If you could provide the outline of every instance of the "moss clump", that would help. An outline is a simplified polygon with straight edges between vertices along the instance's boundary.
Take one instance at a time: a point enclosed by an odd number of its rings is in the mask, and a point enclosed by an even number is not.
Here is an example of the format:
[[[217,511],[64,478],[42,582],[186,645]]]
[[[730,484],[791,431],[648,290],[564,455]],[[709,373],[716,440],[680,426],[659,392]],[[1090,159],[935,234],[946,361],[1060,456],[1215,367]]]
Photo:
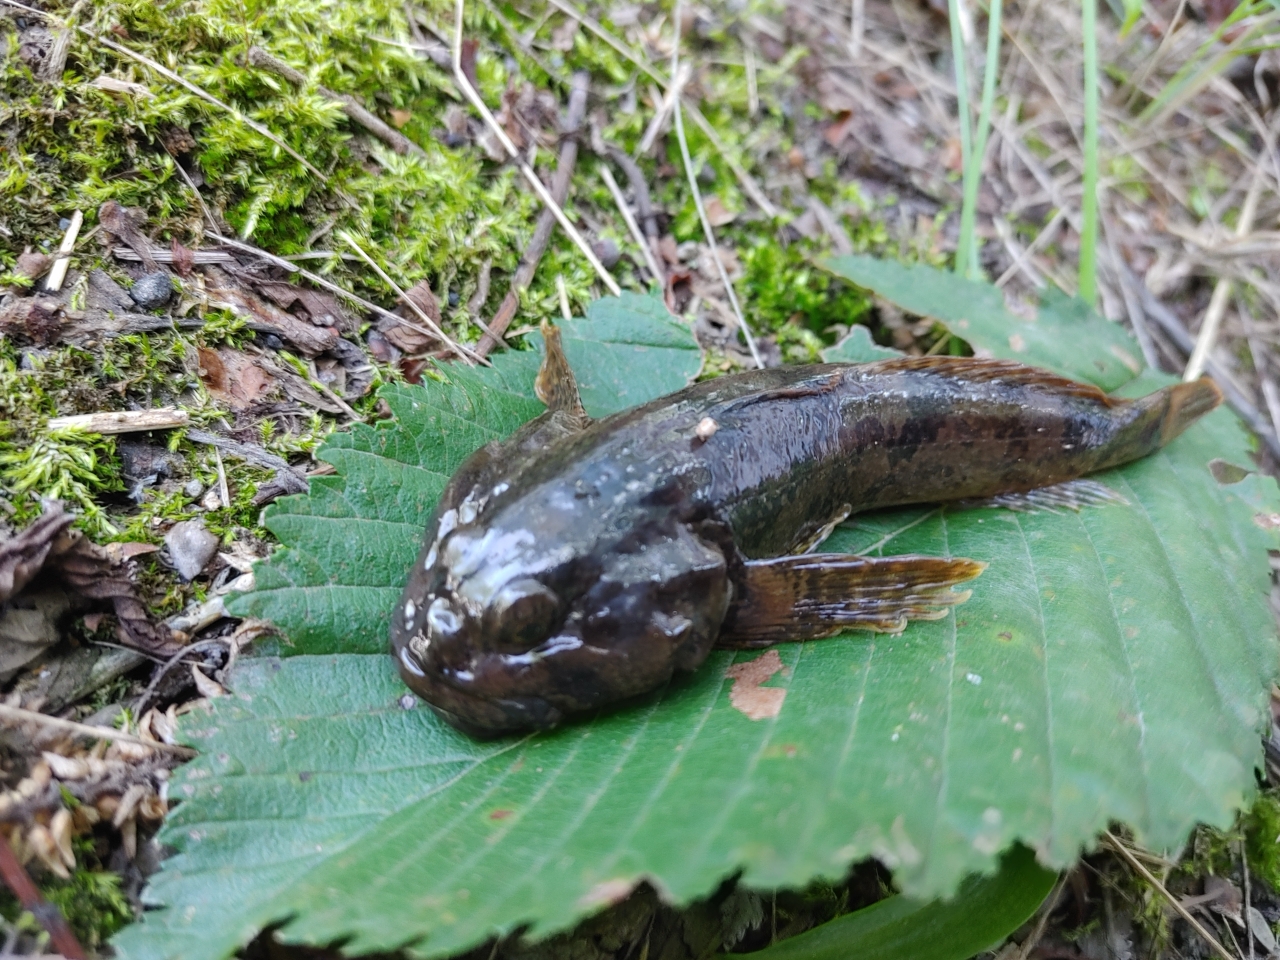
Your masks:
[[[1259,795],[1250,811],[1242,820],[1245,834],[1245,849],[1250,869],[1254,875],[1267,883],[1274,892],[1280,892],[1280,791],[1268,790]]]
[[[848,326],[860,321],[870,311],[871,303],[866,295],[814,265],[813,258],[818,252],[813,243],[796,243],[783,248],[775,242],[758,242],[741,253],[745,274],[742,286],[746,294],[744,308],[758,328],[779,331],[788,330],[780,336],[792,344],[804,342],[803,331],[832,341],[836,325]]]

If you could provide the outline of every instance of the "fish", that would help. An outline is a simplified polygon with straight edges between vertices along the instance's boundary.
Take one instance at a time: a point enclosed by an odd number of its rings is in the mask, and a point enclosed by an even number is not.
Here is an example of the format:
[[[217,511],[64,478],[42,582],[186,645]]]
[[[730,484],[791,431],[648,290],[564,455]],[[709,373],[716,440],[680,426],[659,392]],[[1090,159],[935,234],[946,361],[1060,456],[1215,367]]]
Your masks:
[[[680,672],[697,670],[715,648],[749,649],[832,636],[850,628],[899,633],[912,620],[941,618],[967,598],[985,563],[964,557],[846,555],[813,552],[838,524],[861,512],[895,506],[1004,497],[1059,484],[1139,459],[1168,443],[1223,399],[1210,378],[1168,386],[1133,401],[1013,360],[954,357],[904,357],[863,364],[825,364],[756,370],[709,380],[599,420],[587,416],[555,326],[543,326],[545,356],[534,389],[548,409],[508,438],[482,447],[461,465],[442,493],[392,619],[390,647],[404,682],[448,723],[480,739],[545,728],[649,694]]]

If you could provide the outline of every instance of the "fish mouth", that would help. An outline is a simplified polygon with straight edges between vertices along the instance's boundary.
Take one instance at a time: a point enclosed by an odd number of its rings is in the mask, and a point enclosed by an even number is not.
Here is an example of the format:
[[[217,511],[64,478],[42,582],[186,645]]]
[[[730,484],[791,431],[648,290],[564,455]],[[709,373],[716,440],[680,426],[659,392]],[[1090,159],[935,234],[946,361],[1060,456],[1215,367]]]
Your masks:
[[[487,740],[512,734],[555,727],[564,717],[564,713],[542,697],[497,698],[484,696],[467,689],[464,681],[454,680],[424,665],[404,646],[397,645],[396,659],[400,674],[407,686],[439,716],[453,727],[476,739]]]

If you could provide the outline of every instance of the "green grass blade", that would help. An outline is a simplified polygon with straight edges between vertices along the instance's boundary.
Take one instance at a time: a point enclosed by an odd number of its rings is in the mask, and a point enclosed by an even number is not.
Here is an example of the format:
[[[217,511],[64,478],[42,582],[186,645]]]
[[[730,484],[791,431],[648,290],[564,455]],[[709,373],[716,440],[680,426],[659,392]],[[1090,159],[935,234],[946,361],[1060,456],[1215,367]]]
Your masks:
[[[983,162],[990,130],[1001,42],[1002,0],[992,0],[989,11],[988,33],[981,107],[972,155],[966,159],[964,168],[963,197],[960,232],[968,252],[967,260],[962,260],[958,250],[956,269],[971,279],[981,279],[977,244],[975,240],[977,201]]]
[[[970,879],[952,900],[922,904],[899,895],[836,919],[752,955],[763,960],[842,960],[855,956],[860,960],[963,960],[996,945],[1024,923],[1050,893],[1057,874],[1040,867],[1026,847],[1017,847],[1004,857],[1000,870],[994,876]]]
[[[970,179],[976,179],[978,171],[973,168],[974,160],[968,92],[968,81],[959,0],[949,0],[949,13],[957,97],[957,106],[963,173],[966,193]],[[971,221],[967,233],[962,222],[953,270],[962,275],[966,274],[972,258],[973,238],[973,225]]]

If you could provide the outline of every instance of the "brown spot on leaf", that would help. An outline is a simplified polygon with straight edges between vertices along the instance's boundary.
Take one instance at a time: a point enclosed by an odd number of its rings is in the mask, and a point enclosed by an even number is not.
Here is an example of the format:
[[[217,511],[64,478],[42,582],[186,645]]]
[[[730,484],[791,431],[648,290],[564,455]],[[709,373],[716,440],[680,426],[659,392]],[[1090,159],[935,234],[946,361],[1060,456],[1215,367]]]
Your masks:
[[[1280,529],[1280,513],[1259,513],[1254,515],[1253,520],[1256,525],[1265,530],[1273,530]]]
[[[512,815],[514,811],[507,809],[499,809],[492,811],[489,815],[489,819],[495,821],[505,820]]]
[[[752,720],[758,720],[776,717],[780,712],[787,693],[786,688],[768,688],[761,685],[784,668],[778,652],[772,649],[756,659],[731,665],[726,672],[726,677],[734,680],[730,693],[730,701],[733,707]]]
[[[1014,635],[1009,631],[1002,631],[997,635],[999,639],[1006,641],[1012,641]]]
[[[1215,481],[1221,485],[1230,485],[1240,482],[1254,471],[1229,462],[1220,458],[1215,458],[1208,463],[1208,468]]]

